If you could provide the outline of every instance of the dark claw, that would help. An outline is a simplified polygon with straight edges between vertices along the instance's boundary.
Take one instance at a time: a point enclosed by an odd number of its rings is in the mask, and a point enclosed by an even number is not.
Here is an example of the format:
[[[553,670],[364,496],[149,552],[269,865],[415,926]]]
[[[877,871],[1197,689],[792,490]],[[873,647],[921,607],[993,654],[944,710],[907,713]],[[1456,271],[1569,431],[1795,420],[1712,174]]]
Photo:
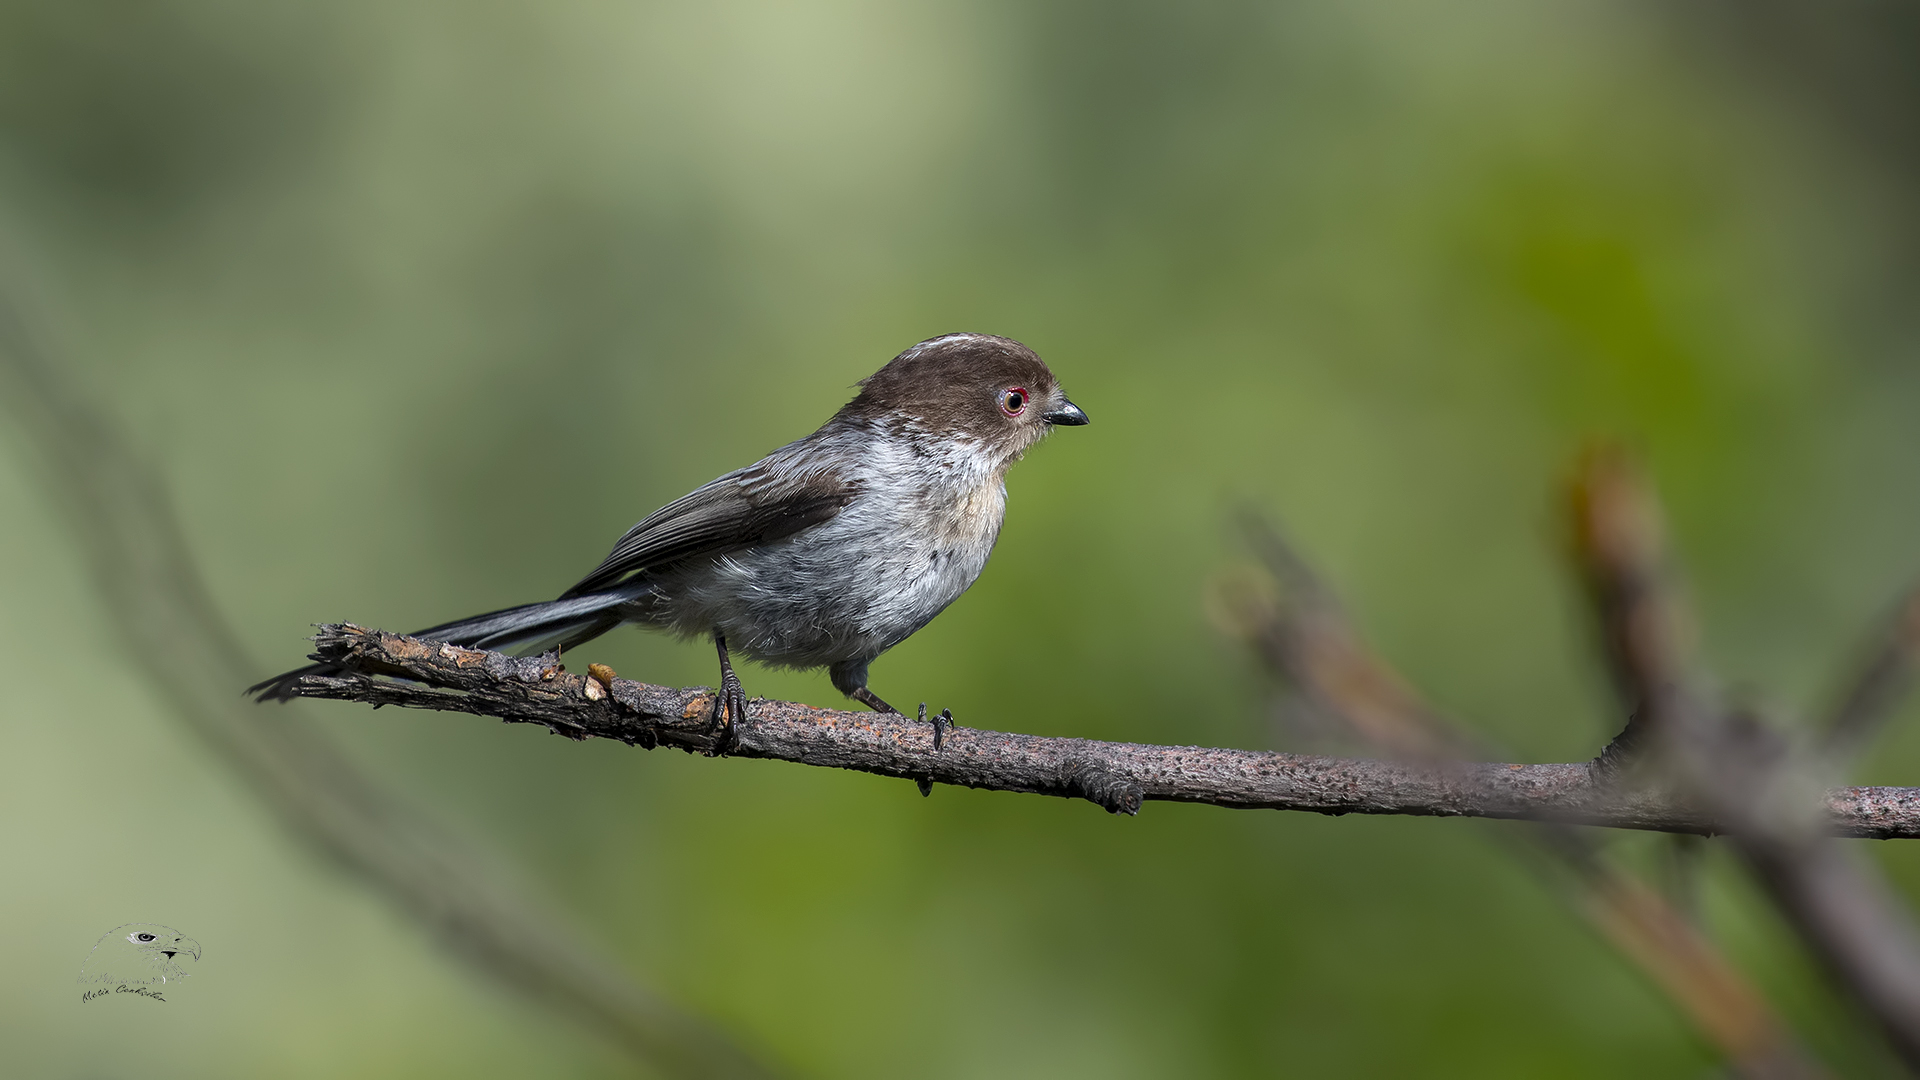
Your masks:
[[[738,678],[730,672],[723,678],[721,687],[715,694],[713,711],[706,730],[711,732],[718,728],[719,735],[711,752],[712,756],[724,756],[739,747],[739,726],[747,717],[747,701],[743,687]]]
[[[709,752],[711,756],[724,756],[739,746],[738,728],[747,718],[747,701],[742,684],[732,666],[724,636],[716,631],[714,636],[722,677],[714,699],[713,712],[706,730],[711,732],[716,726],[721,730],[715,745]]]
[[[921,794],[924,798],[930,796],[932,788],[932,781],[930,777],[916,777],[916,783]]]
[[[952,726],[952,718],[950,710],[944,708],[940,713],[934,716],[931,721],[933,728],[933,748],[936,753],[942,749],[945,733]],[[925,723],[929,722],[926,703],[922,702],[919,706],[918,715],[920,722]]]

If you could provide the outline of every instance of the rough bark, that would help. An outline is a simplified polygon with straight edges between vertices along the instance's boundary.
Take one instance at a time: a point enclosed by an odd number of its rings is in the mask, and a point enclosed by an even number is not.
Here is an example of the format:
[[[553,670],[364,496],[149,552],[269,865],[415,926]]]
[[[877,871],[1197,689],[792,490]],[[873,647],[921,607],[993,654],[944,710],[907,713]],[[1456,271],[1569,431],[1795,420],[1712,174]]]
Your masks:
[[[1136,814],[1144,800],[1195,802],[1230,808],[1302,810],[1312,812],[1525,819],[1666,832],[1712,834],[1726,831],[1726,824],[1661,790],[1595,780],[1590,765],[1371,761],[1246,750],[1107,742],[953,727],[935,752],[932,725],[902,715],[820,709],[801,704],[755,699],[729,755],[853,770],[938,784],[1085,799],[1114,812]],[[462,712],[539,725],[577,740],[598,736],[648,748],[667,746],[707,755],[719,751],[721,736],[710,724],[714,693],[708,688],[674,689],[621,679],[601,680],[563,670],[549,658],[520,658],[438,644],[343,623],[320,628],[315,659],[341,666],[339,673],[304,677],[292,687],[296,696]],[[1834,835],[1879,838],[1920,838],[1920,789],[1854,787],[1826,791],[1824,812]]]

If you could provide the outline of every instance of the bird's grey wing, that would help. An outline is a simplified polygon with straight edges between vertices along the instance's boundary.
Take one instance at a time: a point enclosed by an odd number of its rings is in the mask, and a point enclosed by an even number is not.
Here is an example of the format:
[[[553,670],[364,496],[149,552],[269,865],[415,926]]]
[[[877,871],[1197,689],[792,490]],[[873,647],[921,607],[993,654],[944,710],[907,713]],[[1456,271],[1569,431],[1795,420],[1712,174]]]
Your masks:
[[[712,556],[784,538],[831,519],[858,494],[858,487],[831,468],[809,469],[778,454],[755,465],[724,475],[655,512],[626,533],[597,568],[561,595],[562,599],[606,589],[634,573],[702,556]]]

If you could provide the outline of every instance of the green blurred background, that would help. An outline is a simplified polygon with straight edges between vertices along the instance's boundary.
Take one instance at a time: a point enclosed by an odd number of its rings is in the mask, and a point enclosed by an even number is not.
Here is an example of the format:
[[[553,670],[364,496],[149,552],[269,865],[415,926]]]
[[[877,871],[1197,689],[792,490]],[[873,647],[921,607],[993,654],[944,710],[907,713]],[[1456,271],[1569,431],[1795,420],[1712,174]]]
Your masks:
[[[346,619],[400,630],[558,593],[654,506],[813,429],[872,370],[913,341],[960,328],[1014,336],[1040,351],[1095,422],[1051,440],[1014,471],[1000,550],[969,595],[874,667],[878,694],[952,708],[963,723],[1051,735],[1282,747],[1257,667],[1207,616],[1208,585],[1239,560],[1229,512],[1243,502],[1283,519],[1383,652],[1439,703],[1524,760],[1583,760],[1617,727],[1560,554],[1553,491],[1583,438],[1607,434],[1637,446],[1666,495],[1718,674],[1735,693],[1784,715],[1819,707],[1867,628],[1920,567],[1920,320],[1914,316],[1920,21],[1898,4],[1404,3],[723,3],[13,0],[0,4],[0,234],[42,320],[169,484],[212,587],[267,674],[300,660],[309,623]],[[480,720],[317,705],[320,727],[419,806],[515,856],[627,970],[796,1075],[825,1077],[1702,1076],[1714,1056],[1667,1002],[1477,825],[1454,821],[1335,818],[1151,804],[1134,820],[1055,800],[912,786],[862,775],[571,742]],[[0,648],[10,685],[0,710],[0,1072],[60,1077],[625,1075],[619,1050],[475,974],[375,896],[306,854],[161,708],[127,661],[16,440],[0,440]],[[1836,1002],[1728,858],[1710,854],[1705,920],[1825,1060],[1851,1075],[1888,1071],[1872,1034]],[[172,1001],[79,1003],[72,977],[100,932],[130,920],[174,925],[207,949]],[[711,649],[623,630],[569,656],[659,683],[711,683]],[[1920,784],[1920,734],[1904,724],[1864,765],[1864,781]],[[751,694],[837,704],[824,676],[745,669]],[[1873,845],[1906,892],[1920,896],[1920,848]],[[1617,837],[1621,858],[1657,865],[1652,838]]]

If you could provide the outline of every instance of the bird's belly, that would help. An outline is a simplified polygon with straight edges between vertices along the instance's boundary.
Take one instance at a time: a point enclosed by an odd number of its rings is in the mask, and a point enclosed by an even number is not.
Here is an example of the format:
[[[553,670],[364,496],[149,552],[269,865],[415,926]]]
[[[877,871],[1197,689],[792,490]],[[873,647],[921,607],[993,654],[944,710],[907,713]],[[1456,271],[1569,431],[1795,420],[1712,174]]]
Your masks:
[[[865,506],[856,503],[834,519],[780,543],[736,553],[663,581],[667,621],[683,633],[698,634],[719,628],[731,647],[758,661],[786,666],[811,667],[875,657],[924,626],[977,580],[993,547],[1003,515],[1004,495],[996,478],[989,489],[936,500],[894,501]]]

